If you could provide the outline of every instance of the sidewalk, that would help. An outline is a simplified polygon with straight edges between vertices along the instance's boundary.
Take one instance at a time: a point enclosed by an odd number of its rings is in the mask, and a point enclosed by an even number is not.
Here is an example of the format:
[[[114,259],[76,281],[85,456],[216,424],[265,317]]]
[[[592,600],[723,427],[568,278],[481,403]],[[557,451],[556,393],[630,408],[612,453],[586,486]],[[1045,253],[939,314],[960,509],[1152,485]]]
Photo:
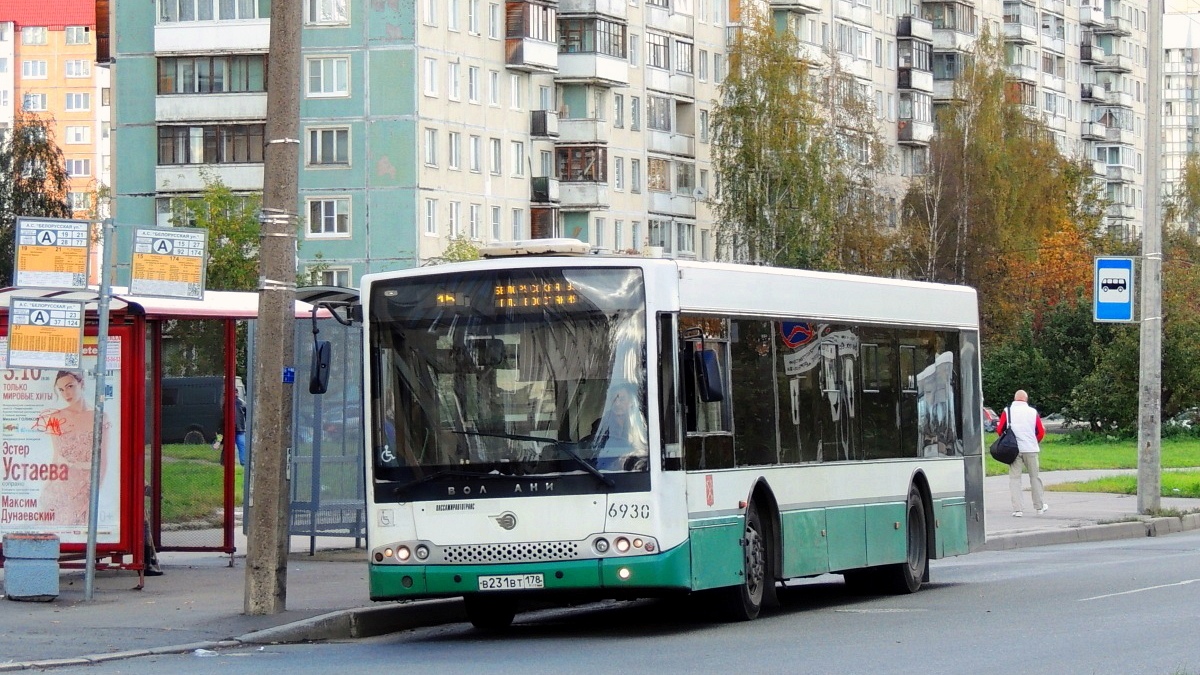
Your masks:
[[[354,540],[341,538],[318,538],[316,556],[308,556],[309,538],[293,537],[287,573],[287,611],[271,616],[244,616],[245,542],[239,531],[234,568],[226,555],[195,553],[160,553],[164,576],[147,578],[144,590],[136,591],[137,576],[129,572],[97,572],[93,602],[84,602],[84,575],[82,569],[61,571],[59,599],[46,603],[0,601],[0,672],[126,658],[135,654],[178,652],[248,643],[292,642],[380,634],[411,627],[464,620],[460,600],[425,601],[412,603],[372,603],[368,598],[366,552],[347,548]],[[1200,527],[1200,513],[1182,518],[1138,519],[1136,497],[1103,494],[1047,492],[1048,513],[1035,515],[1028,492],[1028,477],[1023,477],[1026,504],[1023,518],[1012,518],[1007,476],[985,478],[986,549],[992,550],[1091,540],[1140,537]],[[1091,471],[1043,473],[1046,484],[1076,480],[1115,472]],[[1200,500],[1163,499],[1163,508],[1200,509]]]

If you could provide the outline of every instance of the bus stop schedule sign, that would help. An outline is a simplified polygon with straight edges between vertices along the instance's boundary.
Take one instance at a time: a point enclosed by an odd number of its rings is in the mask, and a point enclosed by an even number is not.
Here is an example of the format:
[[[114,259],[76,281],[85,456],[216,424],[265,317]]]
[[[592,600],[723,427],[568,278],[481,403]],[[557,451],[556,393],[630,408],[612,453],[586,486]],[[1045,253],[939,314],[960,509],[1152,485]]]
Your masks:
[[[205,262],[207,258],[207,230],[196,228],[164,228],[160,229],[136,229],[132,259],[130,292],[135,295],[156,296],[203,300],[205,282]]]
[[[6,362],[8,369],[23,368],[56,369],[77,370],[81,368],[85,309],[83,301],[64,301],[14,297],[11,302]]]
[[[88,276],[90,221],[55,219],[40,219],[20,217],[16,219],[16,260],[14,284],[20,287],[86,289]]]
[[[1134,284],[1133,274],[1134,260],[1129,257],[1096,257],[1094,269],[1094,320],[1098,322],[1134,322],[1133,292]]]

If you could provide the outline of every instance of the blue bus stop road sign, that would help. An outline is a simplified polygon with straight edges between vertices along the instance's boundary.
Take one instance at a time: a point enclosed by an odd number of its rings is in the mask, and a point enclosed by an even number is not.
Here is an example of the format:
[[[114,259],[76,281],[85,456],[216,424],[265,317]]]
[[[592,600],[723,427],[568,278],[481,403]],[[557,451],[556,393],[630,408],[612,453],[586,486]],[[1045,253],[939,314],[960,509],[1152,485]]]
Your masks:
[[[1134,322],[1134,281],[1133,277],[1134,259],[1130,257],[1096,257],[1094,268],[1094,320],[1098,322]]]

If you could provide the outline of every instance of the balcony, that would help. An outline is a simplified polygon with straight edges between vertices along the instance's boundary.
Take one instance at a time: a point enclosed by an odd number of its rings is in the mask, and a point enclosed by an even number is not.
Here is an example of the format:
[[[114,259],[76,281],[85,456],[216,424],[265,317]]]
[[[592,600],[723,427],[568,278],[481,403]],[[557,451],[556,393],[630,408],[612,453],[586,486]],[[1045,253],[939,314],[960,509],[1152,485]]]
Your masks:
[[[159,24],[154,27],[154,51],[160,53],[179,52],[206,53],[219,52],[242,53],[249,51],[265,51],[269,48],[270,36],[270,19],[231,21],[194,21]]]
[[[785,10],[803,14],[810,13],[820,13],[824,10],[821,0],[771,0],[770,5],[771,9]]]
[[[623,0],[558,0],[558,16],[575,15],[601,15],[623,19],[627,19],[627,2]]]
[[[1052,37],[1043,34],[1041,37],[1041,46],[1045,49],[1052,51],[1058,54],[1065,54],[1066,50],[1066,40],[1060,37]]]
[[[692,218],[696,217],[696,200],[691,194],[685,195],[651,190],[648,192],[649,198],[648,210],[653,213]]]
[[[1105,19],[1103,7],[1082,6],[1079,11],[1079,20],[1081,25],[1086,26],[1101,26],[1105,24]]]
[[[680,35],[694,36],[694,21],[692,16],[673,12],[670,9],[651,4],[644,4],[644,25],[671,32]]]
[[[598,84],[608,86],[627,86],[629,82],[628,60],[594,52],[559,52],[558,57],[558,71],[554,81],[561,83],[577,82]]]
[[[1063,116],[1046,114],[1043,117],[1044,122],[1049,129],[1062,133],[1065,133],[1067,128],[1067,119]]]
[[[1045,9],[1060,16],[1065,14],[1065,4],[1064,0],[1041,0],[1041,6]]]
[[[1134,108],[1134,99],[1132,94],[1125,92],[1108,92],[1107,99],[1108,104],[1126,108]]]
[[[557,179],[549,177],[534,177],[531,181],[531,194],[530,199],[532,203],[539,204],[556,203],[560,201],[560,183]]]
[[[1106,142],[1127,145],[1134,145],[1136,142],[1135,137],[1132,131],[1118,127],[1107,127],[1105,138]]]
[[[977,36],[950,29],[935,29],[933,31],[933,43],[934,51],[955,51],[965,53],[972,52]]]
[[[526,37],[511,37],[505,39],[506,61],[507,69],[525,72],[556,73],[558,66],[558,44]]]
[[[545,110],[538,110],[531,113],[531,126],[530,135],[536,138],[559,137],[559,120],[557,112]]]
[[[646,151],[687,157],[695,157],[695,140],[694,136],[652,129],[647,129],[646,136]]]
[[[829,65],[830,61],[828,52],[820,46],[815,44],[801,41],[796,41],[794,45],[794,55],[797,60],[817,67],[824,67]]]
[[[202,192],[213,176],[218,177],[223,184],[234,190],[241,191],[253,190],[260,191],[263,185],[264,167],[263,163],[250,163],[246,164],[199,164],[159,166],[155,168],[156,189],[160,191],[181,192]]]
[[[1081,123],[1081,137],[1085,140],[1095,141],[1100,140],[1104,140],[1107,138],[1106,133],[1106,126],[1100,122],[1092,122],[1086,121]]]
[[[172,95],[160,95],[155,98],[155,119],[160,122],[179,122],[201,120],[224,120],[237,121],[246,120],[263,121],[266,116],[266,92],[260,93],[238,93],[190,95],[186,94]]]
[[[947,102],[961,100],[955,93],[955,80],[934,80],[933,99],[938,102]]]
[[[1036,27],[1018,23],[1010,23],[1006,22],[1004,25],[1004,37],[1005,41],[1019,44],[1033,44],[1037,42],[1039,33]]]
[[[1061,77],[1060,77],[1046,73],[1041,73],[1042,87],[1061,93],[1065,93],[1066,89],[1065,80]]]
[[[1124,17],[1118,16],[1110,16],[1105,18],[1104,24],[1093,27],[1093,32],[1097,34],[1105,34],[1126,37],[1132,35],[1131,22]]]
[[[900,68],[898,71],[898,89],[905,90],[915,90],[928,93],[932,93],[934,84],[932,72],[918,70],[911,68]]]
[[[608,183],[582,182],[560,182],[560,205],[563,210],[581,210],[604,209],[609,207]]]
[[[610,125],[606,120],[587,118],[564,118],[559,120],[559,135],[557,142],[561,144],[588,144],[605,143],[609,141]]]
[[[851,57],[844,55],[840,55],[841,67],[843,73],[853,76],[862,82],[870,82],[873,76],[873,65],[871,61],[864,59]]]
[[[1133,63],[1131,57],[1117,54],[1119,55],[1108,55],[1104,62],[1095,64],[1094,69],[1101,72],[1112,72],[1127,73],[1131,72]]]
[[[1104,103],[1107,99],[1107,93],[1105,87],[1099,84],[1092,84],[1086,83],[1081,85],[1081,97],[1083,101],[1098,103]]]
[[[1006,66],[1007,71],[1012,78],[1021,81],[1030,83],[1035,85],[1039,83],[1039,73],[1036,67],[1020,64],[1011,64]]]
[[[676,73],[661,68],[647,67],[643,69],[645,77],[644,81],[647,88],[663,92],[668,92],[675,95],[692,99],[695,95],[695,79],[691,74]]]
[[[1080,59],[1082,63],[1099,64],[1103,64],[1106,60],[1106,55],[1104,49],[1096,45],[1090,44],[1080,44]]]
[[[934,125],[930,122],[924,122],[901,119],[897,124],[898,141],[901,145],[912,146],[925,146],[929,144],[934,134]]]
[[[1092,166],[1092,173],[1098,177],[1105,177],[1107,174],[1107,164],[1101,160],[1092,160],[1091,164]]]
[[[1131,220],[1136,217],[1134,207],[1124,204],[1109,204],[1106,210],[1106,216],[1111,219],[1127,220]]]
[[[907,15],[899,19],[897,30],[897,37],[910,37],[932,43],[933,39],[933,29],[931,21],[912,15]]]
[[[1135,176],[1135,171],[1133,167],[1116,165],[1108,165],[1106,172],[1106,180],[1109,182],[1130,183],[1134,182]]]

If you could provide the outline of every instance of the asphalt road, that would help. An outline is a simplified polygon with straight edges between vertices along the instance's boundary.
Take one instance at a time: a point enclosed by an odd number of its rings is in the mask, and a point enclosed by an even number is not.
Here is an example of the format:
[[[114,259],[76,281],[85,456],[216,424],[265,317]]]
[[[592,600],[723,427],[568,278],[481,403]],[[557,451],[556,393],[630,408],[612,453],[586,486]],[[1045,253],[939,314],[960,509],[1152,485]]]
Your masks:
[[[782,594],[783,606],[751,623],[717,624],[703,616],[703,606],[677,602],[610,603],[522,614],[511,632],[501,636],[482,635],[463,623],[433,627],[361,641],[235,649],[213,653],[147,657],[55,671],[62,673],[194,673],[198,675],[281,672],[297,675],[338,672],[497,673],[672,673],[676,672],[901,674],[1122,674],[1200,675],[1200,530],[1162,537],[985,552],[933,563],[933,582],[915,596],[865,597],[849,594],[838,576],[825,576],[788,587]]]

